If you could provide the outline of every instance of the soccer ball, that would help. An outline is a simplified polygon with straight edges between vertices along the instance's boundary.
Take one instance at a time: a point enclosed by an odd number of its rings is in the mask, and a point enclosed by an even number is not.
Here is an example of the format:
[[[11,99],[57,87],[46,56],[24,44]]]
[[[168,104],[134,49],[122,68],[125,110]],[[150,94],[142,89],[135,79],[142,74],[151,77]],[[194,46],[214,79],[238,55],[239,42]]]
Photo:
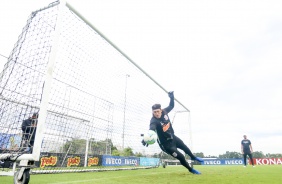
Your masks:
[[[144,140],[147,144],[154,144],[157,140],[158,137],[155,131],[151,130],[149,130],[146,134],[145,133],[143,138]]]

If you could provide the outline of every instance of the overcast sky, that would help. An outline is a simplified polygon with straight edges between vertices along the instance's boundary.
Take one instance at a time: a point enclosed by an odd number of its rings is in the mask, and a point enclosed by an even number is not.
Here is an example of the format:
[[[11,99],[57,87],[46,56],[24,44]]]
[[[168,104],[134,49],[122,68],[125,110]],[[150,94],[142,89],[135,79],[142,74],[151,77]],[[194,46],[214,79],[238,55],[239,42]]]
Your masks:
[[[144,0],[140,1],[134,0],[70,0],[69,3],[97,28],[101,32],[157,81],[168,91],[174,90],[176,98],[183,104],[190,109],[191,113],[193,152],[203,152],[206,156],[222,154],[226,151],[235,151],[240,152],[240,143],[245,133],[252,142],[254,151],[261,151],[265,153],[282,153],[282,13],[282,0],[276,0]],[[0,64],[1,70],[8,57],[31,12],[48,5],[53,0],[10,0],[2,2],[0,9],[0,55]]]

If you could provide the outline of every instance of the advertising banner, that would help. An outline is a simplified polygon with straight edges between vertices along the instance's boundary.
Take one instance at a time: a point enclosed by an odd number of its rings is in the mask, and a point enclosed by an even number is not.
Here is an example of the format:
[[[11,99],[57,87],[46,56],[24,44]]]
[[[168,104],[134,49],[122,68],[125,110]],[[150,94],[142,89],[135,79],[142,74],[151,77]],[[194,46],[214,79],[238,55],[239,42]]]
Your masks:
[[[282,165],[282,158],[254,158],[253,161],[254,159],[254,164],[257,165]]]
[[[102,165],[105,166],[127,166],[132,165],[136,166],[140,165],[140,161],[139,163],[140,158],[138,157],[123,157],[117,156],[103,155],[102,160]]]
[[[20,148],[21,140],[22,139],[20,134],[12,134],[0,133],[0,150],[5,151],[10,150],[16,150]],[[1,154],[1,151],[0,152]]]
[[[160,161],[160,159],[158,158],[152,158],[140,157],[140,166],[155,166],[159,165]]]
[[[201,165],[243,165],[243,159],[204,159],[204,162],[201,163]]]
[[[88,157],[87,165],[88,167],[97,166],[101,166],[102,164],[102,156],[100,155],[91,155],[89,156]]]
[[[204,162],[200,164],[205,165],[243,165],[243,158],[241,159],[204,159]],[[254,164],[257,165],[282,165],[282,158],[253,158]],[[248,164],[250,165],[251,163],[250,159],[247,159]]]
[[[84,167],[84,165],[85,155],[81,154],[72,154],[68,155],[61,153],[41,153],[40,159],[39,162],[35,162],[35,164],[36,166],[41,168],[50,167]],[[87,165],[88,167],[97,166],[101,166],[102,162],[102,156],[98,155],[89,155],[88,158]]]

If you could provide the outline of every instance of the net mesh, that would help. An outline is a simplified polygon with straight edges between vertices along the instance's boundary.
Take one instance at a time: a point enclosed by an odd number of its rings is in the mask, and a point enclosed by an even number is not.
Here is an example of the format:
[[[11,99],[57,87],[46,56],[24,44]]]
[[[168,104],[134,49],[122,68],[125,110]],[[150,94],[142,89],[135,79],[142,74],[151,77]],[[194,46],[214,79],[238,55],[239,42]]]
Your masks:
[[[123,156],[124,165],[132,167],[140,167],[140,162],[137,163],[136,158],[145,157],[159,157],[161,152],[157,144],[146,147],[142,147],[140,134],[148,131],[151,115],[151,106],[156,103],[161,103],[164,109],[170,103],[167,93],[127,58],[71,10],[65,6],[62,10],[62,22],[58,41],[55,36],[59,9],[59,5],[53,5],[32,13],[5,65],[0,77],[0,144],[2,153],[21,152],[29,146],[22,141],[23,134],[22,125],[23,121],[31,117],[33,113],[40,113],[40,106],[44,89],[46,73],[51,51],[56,52],[56,57],[54,61],[53,75],[43,138],[38,168],[32,171],[49,170],[53,172],[63,167],[79,171],[94,165],[96,169],[114,168],[120,166],[117,162]],[[191,142],[189,122],[189,112],[180,104],[176,102],[175,107],[170,114],[176,134],[189,146]],[[158,165],[157,161],[150,165]],[[33,136],[30,132],[29,139]]]

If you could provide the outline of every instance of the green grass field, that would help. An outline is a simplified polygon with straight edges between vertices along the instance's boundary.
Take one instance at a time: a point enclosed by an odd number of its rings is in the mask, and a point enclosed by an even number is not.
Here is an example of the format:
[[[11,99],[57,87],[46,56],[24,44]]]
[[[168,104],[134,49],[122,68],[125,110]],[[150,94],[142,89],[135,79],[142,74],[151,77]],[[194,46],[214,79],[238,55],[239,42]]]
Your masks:
[[[282,165],[271,165],[257,166],[253,168],[249,166],[245,168],[241,166],[195,166],[194,168],[203,173],[200,175],[194,175],[190,173],[182,166],[169,166],[166,168],[158,167],[160,168],[122,171],[117,171],[95,172],[56,174],[45,174],[31,175],[30,184],[96,184],[145,184],[143,183],[152,184],[183,184],[187,183],[208,184],[282,184]],[[13,177],[9,176],[0,176],[0,184],[13,184]]]

